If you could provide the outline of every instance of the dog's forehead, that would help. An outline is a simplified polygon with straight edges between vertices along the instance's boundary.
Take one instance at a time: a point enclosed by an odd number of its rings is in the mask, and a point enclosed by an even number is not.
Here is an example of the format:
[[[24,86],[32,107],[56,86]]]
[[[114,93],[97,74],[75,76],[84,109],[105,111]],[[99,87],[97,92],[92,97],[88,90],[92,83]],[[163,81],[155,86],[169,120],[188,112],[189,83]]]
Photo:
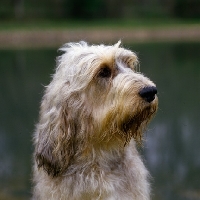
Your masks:
[[[77,71],[82,71],[88,70],[89,67],[92,72],[94,68],[96,68],[102,66],[102,64],[106,64],[114,66],[115,63],[119,62],[123,63],[127,65],[132,69],[134,70],[136,65],[137,65],[138,60],[136,54],[130,50],[120,47],[120,42],[114,45],[91,45],[91,46],[84,42],[80,43],[70,43],[68,44],[59,50],[65,51],[63,55],[59,57],[58,62],[58,70],[62,65],[66,71],[67,69],[69,74],[74,74],[74,70]],[[72,73],[69,72],[72,71]]]
[[[97,54],[98,56],[111,57],[115,59],[122,59],[124,60],[126,58],[133,58],[137,59],[137,57],[135,53],[130,50],[123,48],[117,45],[110,46],[100,45],[99,47],[98,45],[96,49],[95,46],[93,46],[94,50],[94,54]]]
[[[117,45],[109,46],[102,45],[96,46],[89,46],[88,49],[88,55],[91,55],[91,58],[97,59],[98,61],[98,58],[100,62],[107,63],[114,63],[121,62],[129,66],[131,67],[129,68],[134,68],[137,63],[138,63],[138,59],[136,54],[130,50],[123,48],[116,44]],[[85,54],[87,52],[86,50]]]

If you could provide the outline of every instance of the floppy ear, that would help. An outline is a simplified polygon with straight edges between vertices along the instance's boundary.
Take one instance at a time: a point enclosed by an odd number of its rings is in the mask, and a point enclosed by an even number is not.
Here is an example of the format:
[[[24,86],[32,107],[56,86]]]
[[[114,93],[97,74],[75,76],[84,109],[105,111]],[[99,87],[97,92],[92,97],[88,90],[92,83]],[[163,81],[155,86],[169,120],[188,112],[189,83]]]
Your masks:
[[[70,119],[70,117],[67,113],[66,108],[61,107],[58,109],[53,109],[49,110],[47,109],[41,108],[40,121],[37,127],[35,138],[35,143],[36,147],[35,152],[35,157],[37,164],[38,168],[43,168],[43,170],[47,172],[49,176],[59,176],[65,172],[74,154],[73,141],[75,130],[74,120]],[[46,106],[44,102],[41,107]]]

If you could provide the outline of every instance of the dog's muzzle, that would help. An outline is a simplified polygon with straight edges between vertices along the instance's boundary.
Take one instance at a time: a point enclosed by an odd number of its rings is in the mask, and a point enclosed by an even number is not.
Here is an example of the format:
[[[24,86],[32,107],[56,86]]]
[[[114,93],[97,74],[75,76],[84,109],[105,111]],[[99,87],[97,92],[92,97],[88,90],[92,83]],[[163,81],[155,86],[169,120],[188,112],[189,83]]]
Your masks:
[[[157,94],[157,88],[153,86],[149,87],[145,87],[143,88],[139,91],[139,95],[146,101],[150,103],[155,99],[155,95]]]

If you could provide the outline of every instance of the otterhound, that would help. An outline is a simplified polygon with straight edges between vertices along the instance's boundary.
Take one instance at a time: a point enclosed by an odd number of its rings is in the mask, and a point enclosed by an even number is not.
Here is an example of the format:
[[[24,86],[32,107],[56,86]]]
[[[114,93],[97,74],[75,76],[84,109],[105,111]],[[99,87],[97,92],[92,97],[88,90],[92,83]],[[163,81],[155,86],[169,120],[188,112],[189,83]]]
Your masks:
[[[58,57],[58,61],[56,70],[51,82],[47,87],[43,98],[41,106],[39,123],[37,125],[34,137],[35,152],[34,153],[34,190],[33,199],[38,200],[150,200],[150,187],[148,181],[148,173],[137,151],[137,144],[141,143],[144,130],[147,124],[150,120],[157,109],[158,100],[156,95],[157,91],[154,83],[140,73],[137,73],[135,68],[138,62],[137,57],[134,53],[121,47],[119,42],[112,46],[106,46],[102,45],[94,46],[90,46],[83,42],[66,44],[61,50],[65,52],[62,56]]]

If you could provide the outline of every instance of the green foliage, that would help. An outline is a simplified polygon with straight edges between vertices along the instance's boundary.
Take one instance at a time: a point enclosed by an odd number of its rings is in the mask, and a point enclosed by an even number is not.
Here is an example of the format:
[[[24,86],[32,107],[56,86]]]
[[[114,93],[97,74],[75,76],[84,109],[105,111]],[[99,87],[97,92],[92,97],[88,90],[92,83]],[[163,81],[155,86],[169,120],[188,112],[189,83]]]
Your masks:
[[[42,0],[38,1],[32,0],[15,0],[9,1],[5,0],[1,0],[0,5],[0,19],[80,19],[85,19],[90,20],[94,19],[117,18],[147,18],[145,19],[154,18],[200,18],[200,0],[170,0],[166,1],[152,0],[145,0],[141,1],[137,0],[76,0]]]

